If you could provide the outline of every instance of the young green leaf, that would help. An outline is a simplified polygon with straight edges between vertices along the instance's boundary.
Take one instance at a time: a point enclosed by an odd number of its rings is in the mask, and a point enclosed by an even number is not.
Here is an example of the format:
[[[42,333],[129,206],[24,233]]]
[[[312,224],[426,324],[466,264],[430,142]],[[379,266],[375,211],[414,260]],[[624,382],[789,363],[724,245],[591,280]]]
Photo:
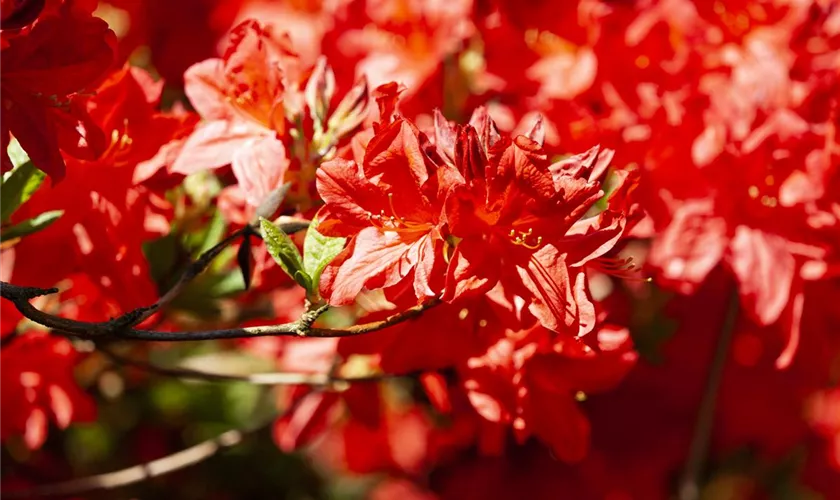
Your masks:
[[[44,229],[60,217],[65,212],[62,210],[55,210],[42,213],[37,216],[19,223],[3,230],[0,234],[0,241],[6,241],[25,236]]]
[[[4,223],[8,221],[13,212],[29,199],[35,193],[42,183],[46,175],[45,173],[35,167],[31,162],[27,161],[14,169],[5,176],[0,187],[0,219]]]
[[[293,278],[296,282],[311,294],[313,292],[312,285],[312,281],[308,275],[303,271],[296,271]]]
[[[7,149],[7,153],[12,164],[16,168],[30,161],[29,155],[23,150],[16,138],[12,138],[9,144]]]
[[[317,289],[321,274],[326,266],[342,251],[345,245],[345,238],[324,236],[317,231],[318,222],[316,218],[310,225],[305,238],[304,245],[303,267],[308,274],[313,284]]]
[[[300,255],[296,246],[288,236],[271,222],[264,218],[260,218],[260,224],[264,242],[270,254],[286,273],[302,286],[310,290],[311,281],[303,266]]]

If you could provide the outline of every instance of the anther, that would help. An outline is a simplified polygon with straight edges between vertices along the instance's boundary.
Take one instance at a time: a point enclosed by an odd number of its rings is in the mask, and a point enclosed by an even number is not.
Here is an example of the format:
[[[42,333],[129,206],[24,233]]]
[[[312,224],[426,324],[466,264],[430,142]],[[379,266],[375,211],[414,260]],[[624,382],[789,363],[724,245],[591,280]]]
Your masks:
[[[513,238],[512,244],[519,246],[522,246],[530,250],[534,250],[538,249],[541,245],[543,240],[542,236],[538,236],[534,242],[529,242],[528,237],[532,236],[533,232],[533,228],[529,228],[526,232],[520,231],[517,237],[515,230],[511,229],[508,237]]]

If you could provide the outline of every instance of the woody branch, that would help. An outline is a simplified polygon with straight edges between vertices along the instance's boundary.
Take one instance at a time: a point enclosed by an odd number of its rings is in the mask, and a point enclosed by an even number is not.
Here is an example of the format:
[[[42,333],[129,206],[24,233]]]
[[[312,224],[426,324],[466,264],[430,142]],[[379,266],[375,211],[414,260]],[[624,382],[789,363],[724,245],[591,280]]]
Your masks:
[[[240,237],[260,234],[248,226],[233,233],[222,241],[202,254],[190,265],[171,289],[152,305],[136,309],[109,321],[101,322],[91,322],[72,320],[41,311],[29,302],[34,298],[59,292],[57,288],[24,287],[0,281],[0,296],[13,304],[24,317],[40,325],[66,335],[84,339],[96,340],[113,339],[143,341],[191,341],[248,338],[256,336],[288,336],[328,338],[354,336],[377,331],[416,317],[429,308],[437,304],[439,300],[433,299],[381,320],[338,329],[324,328],[312,326],[318,317],[329,308],[325,305],[311,308],[296,321],[274,325],[193,331],[167,332],[134,328],[140,323],[167,305],[183,288],[186,284],[205,270],[212,260]],[[308,227],[300,221],[288,221],[279,225],[280,229],[288,234]]]

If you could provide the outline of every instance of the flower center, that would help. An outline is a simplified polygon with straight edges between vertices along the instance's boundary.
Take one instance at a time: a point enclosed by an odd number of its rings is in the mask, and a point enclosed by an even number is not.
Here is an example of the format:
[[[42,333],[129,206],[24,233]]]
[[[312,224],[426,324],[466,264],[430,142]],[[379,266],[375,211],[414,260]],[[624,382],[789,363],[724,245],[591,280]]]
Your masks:
[[[533,237],[533,228],[528,228],[526,232],[520,231],[517,233],[516,229],[511,229],[508,235],[514,245],[522,246],[530,250],[537,250],[541,245],[543,240],[542,236]]]
[[[390,210],[390,214],[386,213],[383,208],[378,215],[367,211],[367,216],[372,225],[383,231],[408,232],[427,230],[431,228],[432,224],[425,222],[420,223],[409,221],[398,215],[395,209],[393,201],[393,193],[389,193],[388,196]]]

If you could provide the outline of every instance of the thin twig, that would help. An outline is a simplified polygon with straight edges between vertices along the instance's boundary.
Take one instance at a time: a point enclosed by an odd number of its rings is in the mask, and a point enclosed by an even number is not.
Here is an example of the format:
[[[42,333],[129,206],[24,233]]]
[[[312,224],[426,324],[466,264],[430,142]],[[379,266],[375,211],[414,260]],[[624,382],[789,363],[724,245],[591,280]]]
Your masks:
[[[678,496],[679,500],[697,500],[700,495],[700,477],[703,465],[706,460],[714,419],[717,395],[726,362],[727,355],[734,331],[739,309],[739,297],[736,291],[730,300],[727,311],[718,340],[698,414],[698,418],[690,446],[684,472],[679,485]]]
[[[180,294],[184,287],[205,270],[218,255],[239,238],[251,235],[259,236],[259,232],[255,230],[253,226],[249,225],[235,231],[218,243],[204,252],[188,266],[174,285],[152,305],[139,308],[129,312],[114,320],[115,322],[128,327],[132,327],[141,323],[174,300]],[[308,227],[310,221],[281,217],[278,223],[280,229],[287,234],[292,234]]]
[[[118,365],[129,366],[162,376],[213,382],[244,382],[256,385],[305,385],[326,387],[341,384],[368,382],[379,382],[386,379],[400,377],[400,375],[384,374],[345,377],[341,376],[335,376],[325,373],[304,373],[282,372],[244,374],[229,374],[208,372],[201,370],[163,367],[152,363],[135,360],[116,353],[104,347],[98,346],[98,350]]]
[[[259,429],[251,430],[230,430],[218,436],[165,457],[117,471],[51,484],[44,485],[21,491],[3,491],[4,498],[26,498],[44,496],[70,496],[98,490],[118,488],[163,475],[197,464],[211,457],[221,450],[235,446],[241,443],[246,435]]]
[[[377,331],[416,317],[429,308],[439,303],[438,298],[410,308],[381,320],[339,329],[311,327],[310,317],[306,315],[300,320],[284,324],[211,330],[170,332],[136,329],[125,324],[122,318],[105,322],[87,322],[68,319],[43,312],[32,305],[29,301],[34,298],[59,292],[56,288],[46,289],[19,286],[0,281],[0,296],[12,302],[25,317],[43,326],[68,335],[91,340],[104,339],[114,339],[148,341],[192,341],[249,338],[259,336],[289,336],[331,338],[354,336]],[[324,309],[318,309],[317,314],[321,313]]]
[[[123,324],[128,327],[131,327],[141,323],[174,300],[180,293],[186,285],[205,270],[213,260],[225,249],[239,238],[245,236],[250,230],[250,226],[246,227],[233,232],[227,237],[203,253],[194,261],[188,266],[179,279],[171,288],[152,305],[136,309],[125,314]]]

